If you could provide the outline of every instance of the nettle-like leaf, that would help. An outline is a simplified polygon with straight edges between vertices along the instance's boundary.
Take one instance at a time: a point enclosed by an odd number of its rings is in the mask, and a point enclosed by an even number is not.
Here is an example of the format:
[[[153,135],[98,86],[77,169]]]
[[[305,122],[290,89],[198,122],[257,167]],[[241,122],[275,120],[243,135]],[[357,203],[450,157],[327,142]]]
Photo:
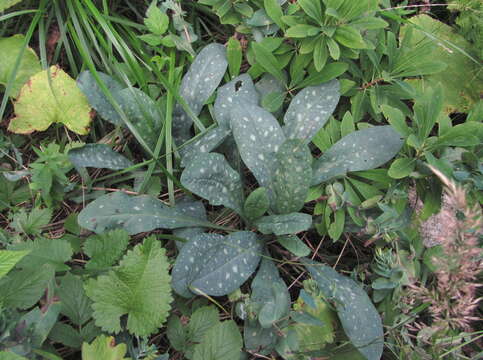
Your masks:
[[[0,56],[0,84],[6,86],[13,72],[18,57],[24,46],[23,46],[25,39],[24,35],[17,34],[7,38],[0,38],[0,49],[2,49]],[[41,71],[40,63],[36,54],[31,48],[27,47],[24,52],[18,66],[12,86],[10,90],[9,95],[16,98],[20,90],[30,77]]]
[[[253,191],[247,198],[244,205],[244,213],[245,217],[251,221],[255,220],[260,217],[263,216],[266,211],[268,211],[270,203],[269,197],[266,188],[261,187]]]
[[[243,74],[224,85],[217,90],[217,97],[214,104],[214,112],[216,120],[219,126],[227,128],[231,128],[230,119],[230,110],[234,103],[242,102],[257,105],[259,102],[259,95],[255,88],[255,87],[251,78],[248,74]]]
[[[194,114],[198,116],[204,104],[214,92],[220,83],[226,71],[228,64],[226,57],[226,50],[224,46],[220,44],[210,44],[203,48],[192,63],[187,73],[183,78],[179,90],[180,96],[184,99]],[[190,129],[193,121],[178,103],[175,109],[173,117],[173,135],[178,141],[183,142],[190,138]]]
[[[59,288],[56,290],[56,294],[59,298],[61,303],[61,313],[69,318],[75,325],[82,326],[90,320],[92,315],[91,300],[86,296],[81,277],[68,273],[61,279]]]
[[[201,153],[208,153],[217,148],[225,139],[231,132],[230,129],[223,127],[215,127],[215,128],[208,130],[199,138],[193,142],[187,145],[180,149],[180,153],[182,158],[181,165],[186,166],[192,162]]]
[[[85,268],[91,270],[103,270],[108,268],[113,265],[116,261],[120,259],[126,249],[130,239],[129,235],[124,229],[118,229],[103,233],[102,234],[89,236],[86,240],[83,246],[83,250],[86,255],[90,257],[90,259],[86,264]]]
[[[323,293],[330,299],[334,299],[335,305],[339,319],[346,334],[356,348],[369,360],[378,360],[381,358],[384,344],[384,334],[381,319],[376,309],[365,291],[353,280],[338,273],[330,267],[324,265],[308,259],[304,259],[303,262],[313,278],[317,283]]]
[[[265,216],[257,220],[255,224],[260,232],[264,234],[287,235],[291,234],[295,234],[309,229],[312,223],[312,218],[310,215],[302,213],[289,213],[291,214]]]
[[[225,236],[214,234],[201,234],[195,237],[188,243],[183,246],[176,260],[172,273],[173,280],[172,286],[176,293],[184,297],[190,297],[194,294],[204,294],[216,296],[221,296],[231,293],[243,284],[255,270],[260,260],[262,249],[261,243],[256,233],[241,231]]]
[[[243,344],[243,340],[236,323],[232,320],[226,320],[210,328],[206,333],[201,343],[195,346],[193,356],[193,360],[226,360],[239,359],[241,354],[241,349]]]
[[[367,170],[379,167],[395,156],[399,151],[403,144],[403,138],[390,126],[376,126],[356,131],[349,134],[344,137],[335,144],[318,159],[314,162],[313,167],[312,185],[316,185],[334,178],[346,175],[347,172]]]
[[[102,233],[107,230],[117,228],[122,228],[132,235],[153,230],[158,228],[173,229],[177,228],[206,226],[207,222],[187,215],[181,210],[167,206],[155,198],[146,195],[136,196],[130,196],[122,192],[116,192],[96,198],[97,199],[89,204],[79,213],[78,222],[80,226],[97,233]]]
[[[7,274],[20,260],[27,255],[30,251],[26,250],[22,251],[0,250],[0,278],[1,278]]]
[[[86,167],[102,168],[114,170],[123,169],[134,165],[133,163],[122,155],[111,149],[108,145],[102,144],[87,144],[82,147],[70,149],[68,153],[69,159],[75,167],[79,168]]]
[[[70,76],[57,66],[52,66],[50,69],[42,71],[32,76],[26,84],[21,89],[15,107],[15,112],[16,116],[12,119],[7,130],[17,133],[24,134],[29,134],[35,131],[44,131],[53,123],[58,122],[62,123],[70,130],[78,134],[83,135],[88,133],[91,120],[91,109],[86,98],[77,86],[75,82]]]
[[[169,312],[172,299],[170,283],[170,277],[168,271],[169,264],[164,249],[160,247],[160,242],[152,235],[124,256],[119,265],[115,267],[106,275],[102,275],[95,279],[88,280],[85,286],[87,295],[94,301],[93,306],[95,323],[105,331],[116,333],[121,331],[121,317],[127,314],[127,330],[137,336],[147,336],[156,331],[165,321]]]
[[[277,162],[273,174],[273,178],[270,190],[272,191],[273,203],[272,207],[275,213],[280,214],[286,214],[299,211],[303,207],[309,189],[312,176],[312,156],[308,147],[303,141],[297,139],[295,140],[288,140],[283,143],[276,154]]]
[[[127,345],[123,343],[115,345],[115,340],[113,336],[99,335],[91,344],[83,343],[82,348],[82,360],[95,360],[99,359],[110,360],[128,360],[124,356],[126,355],[127,349]]]
[[[261,186],[265,187],[269,187],[271,177],[273,173],[275,161],[275,154],[286,139],[278,122],[272,114],[265,110],[257,106],[245,103],[234,104],[231,113],[231,126],[236,143],[242,159],[245,164],[251,171]]]
[[[299,92],[292,100],[284,117],[284,126],[283,131],[288,139],[300,139],[308,143],[325,124],[335,109],[340,97],[338,80],[332,80],[332,81],[316,86],[307,87]]]
[[[78,86],[87,98],[90,104],[96,111],[100,117],[116,125],[124,126],[124,123],[121,118],[107,98],[104,94],[90,71],[84,71],[77,77],[77,84]],[[109,91],[113,94],[117,93],[126,87],[105,73],[97,72],[100,79],[105,85]]]
[[[181,182],[187,189],[200,196],[206,199],[213,205],[223,205],[234,210],[239,214],[242,214],[243,200],[243,193],[240,175],[234,170],[230,166],[223,155],[215,153],[206,153],[199,155],[186,167],[181,176]]]

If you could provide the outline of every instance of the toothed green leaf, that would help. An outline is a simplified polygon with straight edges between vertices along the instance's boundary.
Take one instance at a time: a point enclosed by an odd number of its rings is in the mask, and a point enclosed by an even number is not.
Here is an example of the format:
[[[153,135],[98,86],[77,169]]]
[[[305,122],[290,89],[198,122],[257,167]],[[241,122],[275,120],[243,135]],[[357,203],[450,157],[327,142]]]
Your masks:
[[[31,252],[27,250],[22,251],[0,250],[0,278],[1,278],[7,274],[21,259]]]
[[[260,232],[264,234],[286,235],[298,233],[309,229],[312,223],[312,218],[310,215],[301,213],[290,213],[292,214],[279,215],[275,215],[265,216],[259,219],[255,224]]]
[[[61,303],[61,313],[69,318],[76,326],[82,326],[91,319],[92,315],[91,301],[87,296],[83,287],[83,281],[81,277],[68,273],[62,277],[59,286],[56,290],[56,294],[59,298]]]
[[[229,360],[240,359],[242,344],[243,346],[243,341],[237,325],[233,320],[227,320],[217,324],[208,330],[203,338],[203,341],[195,346],[193,357],[193,360]]]
[[[223,127],[216,127],[205,132],[200,138],[193,142],[183,147],[180,151],[182,157],[181,166],[187,166],[191,162],[201,153],[208,153],[217,148],[225,139],[231,132],[231,130],[227,128]]]
[[[133,163],[122,155],[111,149],[108,145],[102,144],[87,144],[82,147],[70,149],[68,153],[69,159],[75,167],[86,167],[103,168],[115,170],[123,169],[134,165]]]
[[[130,239],[129,235],[124,229],[116,229],[111,231],[102,233],[103,234],[89,236],[85,241],[83,248],[84,252],[90,259],[84,268],[91,270],[103,270],[108,268],[120,259],[126,249]]]

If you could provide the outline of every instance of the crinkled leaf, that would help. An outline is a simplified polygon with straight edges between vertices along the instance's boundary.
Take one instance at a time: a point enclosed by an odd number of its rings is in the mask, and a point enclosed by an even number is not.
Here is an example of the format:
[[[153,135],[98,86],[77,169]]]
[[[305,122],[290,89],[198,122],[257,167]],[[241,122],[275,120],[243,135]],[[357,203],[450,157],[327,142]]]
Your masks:
[[[136,196],[130,196],[122,192],[115,192],[113,193],[101,196],[89,204],[79,213],[78,222],[80,226],[97,233],[101,233],[107,230],[117,228],[122,228],[127,231],[130,235],[153,230],[159,228],[172,229],[186,227],[191,227],[204,226],[208,223],[187,215],[181,210],[167,206],[157,199],[146,195]]]
[[[147,336],[155,332],[165,321],[169,312],[172,299],[168,269],[169,265],[164,249],[160,247],[160,242],[153,236],[146,239],[125,255],[118,266],[114,267],[107,275],[102,275],[95,279],[89,279],[85,286],[86,293],[94,302],[92,306],[94,311],[93,316],[97,325],[107,332],[117,333],[121,331],[121,317],[127,314],[127,330],[137,336]]]
[[[284,121],[285,125],[283,129],[285,134],[288,139],[300,139],[308,143],[325,124],[335,109],[340,97],[339,88],[339,83],[336,79],[331,81],[317,86],[307,87],[299,92],[292,100],[284,117]]]
[[[18,34],[7,38],[0,38],[0,49],[3,49],[0,53],[0,84],[6,86],[14,69],[18,57],[24,46],[23,45],[25,39],[24,35]],[[9,95],[16,98],[21,88],[29,79],[33,75],[41,71],[40,63],[36,54],[31,48],[27,47],[24,52],[20,61]],[[14,4],[15,1],[9,1],[5,4],[0,4],[0,12],[3,8],[10,7],[9,2]]]
[[[297,139],[293,140],[288,140],[283,143],[276,154],[276,163],[273,174],[273,179],[270,188],[273,199],[272,204],[272,208],[276,214],[286,214],[299,211],[303,206],[308,193],[312,176],[312,156],[308,147],[303,141]]]
[[[275,215],[265,216],[259,219],[255,224],[260,232],[264,234],[286,235],[291,234],[295,234],[309,229],[312,223],[312,218],[310,215],[301,213],[289,213],[291,214],[279,215]]]
[[[133,165],[133,163],[122,155],[111,149],[108,145],[102,144],[87,144],[82,147],[70,149],[68,153],[69,159],[75,167],[86,167],[103,168],[115,170],[123,169]]]
[[[181,176],[181,182],[187,189],[200,196],[206,199],[213,205],[223,205],[234,210],[240,214],[242,213],[243,201],[243,195],[241,179],[238,173],[230,167],[223,155],[215,153],[205,153],[199,155],[186,167]]]
[[[244,214],[246,218],[250,220],[254,220],[264,215],[264,214],[269,208],[270,202],[266,188],[261,187],[253,191],[247,198],[244,205]]]
[[[58,122],[62,123],[70,130],[78,134],[83,135],[88,133],[91,120],[91,109],[86,98],[77,86],[75,82],[70,76],[57,66],[53,66],[48,70],[42,71],[32,76],[26,84],[22,87],[15,105],[15,116],[10,122],[8,130],[15,133],[28,134],[34,131],[44,131],[53,123]]]
[[[172,287],[179,295],[186,297],[193,296],[192,292],[217,296],[222,296],[230,293],[235,290],[245,282],[255,270],[260,260],[261,248],[261,242],[255,233],[243,231],[224,236],[216,234],[200,234],[183,246],[176,260],[172,273],[173,280]]]
[[[298,257],[308,256],[311,251],[309,247],[296,235],[287,235],[283,236],[279,236],[277,239],[282,246],[293,254]]]
[[[19,251],[4,250],[0,250],[0,278],[1,278],[7,274],[18,262],[30,252],[29,250]]]
[[[129,235],[124,229],[117,229],[97,235],[92,235],[86,239],[83,246],[83,250],[86,255],[90,257],[90,259],[85,266],[86,269],[93,270],[103,270],[108,268],[113,265],[116,261],[120,259],[126,249],[130,239]]]
[[[82,348],[82,360],[97,360],[101,359],[106,360],[128,360],[124,356],[126,355],[127,349],[126,344],[120,344],[116,345],[114,337],[103,335],[99,335],[91,344],[83,343]]]
[[[201,343],[195,346],[193,357],[193,360],[232,360],[240,358],[243,341],[237,325],[233,320],[228,320],[219,323],[208,330]]]
[[[268,188],[273,171],[275,160],[275,154],[286,139],[278,122],[272,114],[257,106],[244,103],[234,105],[231,112],[231,124],[234,137],[241,156],[245,164],[252,172],[260,185]]]
[[[340,176],[344,176],[347,172],[367,170],[379,167],[395,156],[399,151],[403,144],[403,138],[390,126],[376,126],[356,131],[344,137],[335,144],[318,159],[314,162],[313,167],[312,186]]]
[[[219,126],[209,130],[204,133],[200,138],[193,142],[187,145],[180,149],[180,153],[182,157],[181,166],[187,166],[191,162],[201,153],[208,153],[217,148],[225,139],[231,132],[230,129],[223,127]]]
[[[384,334],[381,319],[376,309],[365,291],[354,280],[339,274],[332,268],[308,259],[304,259],[304,263],[312,276],[326,296],[335,300],[335,306],[344,331],[356,348],[369,360],[378,360],[381,358],[384,344]]]
[[[88,321],[89,321],[92,315],[92,311],[91,307],[92,303],[90,299],[86,296],[82,279],[78,276],[68,273],[61,280],[58,289],[56,289],[56,294],[59,298],[61,302],[61,313],[69,318],[75,325],[82,326]]]

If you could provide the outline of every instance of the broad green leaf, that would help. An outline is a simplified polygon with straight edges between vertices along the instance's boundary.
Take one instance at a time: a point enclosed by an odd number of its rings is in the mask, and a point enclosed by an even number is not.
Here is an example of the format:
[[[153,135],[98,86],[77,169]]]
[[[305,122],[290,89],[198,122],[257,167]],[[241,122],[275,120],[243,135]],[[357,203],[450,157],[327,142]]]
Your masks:
[[[292,38],[305,38],[310,37],[316,35],[320,32],[320,28],[316,26],[305,24],[298,24],[296,25],[291,27],[287,29],[286,33],[285,33],[287,37]]]
[[[381,109],[384,115],[391,126],[403,136],[408,136],[411,134],[411,130],[406,123],[405,119],[405,115],[398,109],[390,106],[386,104],[381,105]]]
[[[57,343],[60,343],[66,346],[74,349],[78,349],[82,347],[83,340],[79,332],[70,325],[62,322],[57,322],[53,327],[48,336],[49,340],[51,340]]]
[[[316,185],[344,175],[348,172],[373,169],[382,165],[395,156],[399,151],[403,144],[403,138],[390,126],[375,126],[354,132],[344,137],[335,144],[318,159],[313,163],[313,170],[312,185]]]
[[[52,66],[49,70],[42,71],[32,76],[29,80],[22,88],[15,104],[15,116],[11,121],[7,130],[17,133],[24,134],[29,134],[35,131],[44,131],[53,123],[57,122],[62,123],[70,130],[78,134],[83,135],[88,133],[91,120],[91,109],[86,98],[77,86],[75,81],[66,74],[63,70],[56,66]]]
[[[255,270],[260,260],[262,248],[260,240],[254,232],[241,231],[224,236],[216,234],[201,234],[195,237],[188,243],[183,246],[176,260],[172,273],[173,280],[172,285],[175,292],[184,297],[190,297],[194,294],[204,294],[216,296],[221,296],[231,293],[243,284]]]
[[[16,264],[30,252],[29,250],[23,251],[0,250],[0,278],[1,278],[7,274]]]
[[[127,315],[126,329],[131,333],[137,336],[147,336],[157,331],[165,321],[168,315],[172,299],[168,269],[169,264],[164,249],[160,247],[160,242],[152,235],[124,256],[119,265],[115,267],[106,275],[102,275],[95,279],[89,279],[85,285],[86,293],[93,302],[92,307],[94,311],[93,316],[97,325],[107,332],[117,333],[122,330],[120,318]]]
[[[483,143],[483,124],[480,122],[472,121],[454,126],[438,138],[433,146],[455,146],[466,147],[478,145]]]
[[[323,21],[322,8],[321,3],[320,1],[304,0],[300,0],[296,3],[298,3],[306,14],[314,20],[319,23]]]
[[[132,235],[142,232],[147,232],[159,228],[173,229],[177,228],[186,227],[206,226],[206,222],[185,214],[185,210],[181,209],[172,208],[164,204],[157,199],[146,195],[136,196],[130,196],[122,192],[116,192],[101,196],[89,204],[79,213],[78,222],[80,226],[97,233],[103,233],[104,231],[116,228],[122,228]]]
[[[21,317],[20,322],[24,324],[25,328],[29,329],[29,338],[32,348],[40,348],[45,341],[51,329],[57,321],[60,312],[61,304],[57,302],[53,302],[43,307],[36,307]]]
[[[286,136],[290,139],[300,139],[308,143],[325,124],[335,109],[340,97],[339,90],[339,83],[336,79],[318,86],[308,87],[300,91],[292,100],[284,117],[284,121],[285,125],[283,129]]]
[[[82,360],[128,360],[124,357],[127,352],[127,347],[124,343],[116,345],[114,337],[103,335],[99,335],[91,344],[83,343],[82,348]]]
[[[184,199],[184,198],[176,202],[176,208],[181,211],[186,215],[199,219],[201,221],[207,221],[207,217],[206,210],[203,203],[200,201],[193,201],[188,198]],[[174,235],[181,238],[185,239],[188,241],[193,237],[205,231],[205,228],[201,227],[188,227],[186,228],[178,228],[172,230]],[[184,244],[180,241],[176,241],[176,244],[179,250]]]
[[[234,105],[231,112],[231,124],[234,137],[242,159],[245,164],[251,171],[261,187],[269,187],[275,161],[275,154],[286,139],[278,122],[271,113],[259,107],[245,103]]]
[[[416,159],[410,158],[399,158],[394,161],[391,165],[388,171],[388,175],[392,178],[396,179],[400,179],[405,177],[411,174],[414,169],[416,165]]]
[[[243,201],[243,193],[240,175],[230,167],[223,155],[215,153],[204,153],[199,155],[186,167],[181,176],[181,182],[187,189],[200,196],[206,199],[213,205],[223,205],[232,209],[242,215]]]
[[[277,237],[277,241],[286,249],[296,256],[299,257],[307,256],[311,253],[311,249],[296,235],[286,235]]]
[[[89,270],[103,270],[107,269],[120,259],[126,249],[130,239],[129,235],[124,229],[118,229],[103,233],[102,234],[89,236],[85,241],[83,246],[83,250],[86,255],[91,259],[86,263],[85,268]]]
[[[334,79],[346,72],[348,68],[348,64],[345,62],[334,62],[325,65],[322,71],[310,73],[310,75],[304,80],[301,83],[297,84],[297,88],[304,88],[310,86],[316,86]]]
[[[275,215],[265,216],[259,219],[255,224],[260,232],[264,234],[286,235],[298,233],[309,229],[312,223],[312,218],[310,215],[301,213],[290,213],[292,214],[279,215]]]
[[[82,279],[78,276],[68,273],[63,277],[61,278],[59,286],[56,290],[56,294],[59,298],[62,306],[60,312],[71,320],[76,326],[82,326],[91,319],[92,313],[91,307],[92,303],[90,299],[86,296]]]
[[[25,40],[24,35],[17,34],[7,38],[0,38],[0,49],[3,49],[0,53],[0,84],[6,87],[9,80],[13,73],[17,58],[24,47],[23,44]],[[17,97],[22,87],[29,79],[33,75],[41,71],[40,63],[36,54],[31,48],[26,47],[20,61],[9,95],[15,98]],[[19,2],[19,0],[0,0],[0,12],[7,7],[12,6],[15,2]],[[4,5],[1,1],[6,2]]]
[[[282,20],[283,13],[280,1],[276,0],[264,0],[264,7],[267,14],[281,29],[285,29],[285,25]]]
[[[312,157],[309,149],[305,142],[296,138],[295,140],[288,140],[283,143],[276,154],[276,163],[274,167],[272,183],[270,187],[272,199],[272,208],[276,214],[286,214],[299,211],[303,207],[309,189],[312,176]]]
[[[65,271],[70,269],[70,267],[64,263],[70,260],[73,254],[73,250],[69,242],[59,239],[38,238],[34,240],[28,240],[8,246],[8,250],[25,251],[30,252],[17,265],[18,268],[29,269],[35,269],[45,264],[49,264],[57,271]]]
[[[274,77],[273,75],[269,74],[264,74],[259,81],[256,82],[255,86],[256,90],[260,95],[260,99],[264,98],[268,95],[272,93],[285,93],[286,89],[285,85]],[[261,105],[261,101],[260,103],[259,105]]]
[[[169,24],[169,18],[157,5],[157,0],[152,1],[146,12],[146,18],[144,19],[144,23],[150,32],[158,36],[164,34],[168,28]]]
[[[347,25],[345,26],[339,26],[336,30],[334,35],[334,39],[338,41],[341,44],[349,48],[356,49],[362,49],[367,47],[358,29],[351,26]]]
[[[108,145],[102,144],[87,144],[82,147],[70,149],[68,153],[69,159],[75,167],[80,168],[85,167],[104,168],[114,170],[118,170],[133,166],[133,163],[122,155],[111,149]]]
[[[285,77],[281,69],[281,66],[277,59],[272,52],[267,49],[262,43],[253,42],[252,45],[253,51],[254,51],[257,64],[260,64],[265,70],[267,72],[274,76],[278,81],[284,82]]]
[[[365,16],[367,17],[363,17],[351,22],[350,25],[362,31],[366,30],[370,30],[384,28],[388,26],[389,26],[389,24],[381,18],[375,17]]]
[[[240,358],[243,341],[240,333],[236,324],[233,320],[228,320],[219,323],[208,330],[203,340],[200,344],[196,345],[193,356],[193,360],[232,360]]]
[[[208,153],[217,148],[226,138],[231,132],[230,129],[223,127],[219,126],[212,129],[206,131],[200,138],[193,142],[187,145],[180,149],[180,153],[182,157],[181,165],[186,166],[195,160],[198,155],[202,153]]]
[[[270,202],[266,188],[261,187],[256,189],[250,193],[246,200],[244,204],[244,214],[246,218],[252,221],[264,215],[264,214],[269,208]]]
[[[280,109],[283,104],[285,98],[287,94],[284,92],[272,92],[263,97],[261,103],[262,107],[268,111],[273,113]]]
[[[239,75],[242,61],[243,55],[242,47],[239,40],[232,36],[228,41],[227,46],[227,57],[229,72],[231,77],[233,78]]]
[[[313,278],[317,283],[321,291],[330,299],[334,300],[335,306],[339,319],[346,334],[356,348],[369,360],[377,360],[381,359],[384,343],[384,334],[381,319],[376,309],[368,296],[361,286],[351,279],[339,274],[332,268],[305,258],[303,262]]]

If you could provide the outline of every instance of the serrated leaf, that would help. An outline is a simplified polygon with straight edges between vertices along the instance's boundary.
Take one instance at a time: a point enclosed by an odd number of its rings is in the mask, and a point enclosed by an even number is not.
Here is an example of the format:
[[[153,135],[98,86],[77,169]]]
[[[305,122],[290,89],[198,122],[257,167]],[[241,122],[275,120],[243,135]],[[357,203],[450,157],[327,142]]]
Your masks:
[[[86,296],[82,279],[78,276],[68,273],[63,278],[62,276],[58,289],[56,289],[56,294],[59,298],[62,306],[60,312],[71,320],[76,326],[81,326],[91,319],[92,313],[91,304],[92,306],[92,301]]]
[[[276,214],[286,214],[299,211],[303,207],[309,189],[312,176],[312,156],[308,147],[303,141],[297,139],[295,140],[288,140],[283,143],[276,154],[276,163],[273,173],[273,179],[270,187],[272,199],[272,208]]]
[[[0,278],[1,278],[7,274],[18,262],[30,252],[29,250],[23,251],[0,250]]]
[[[146,12],[146,18],[144,19],[144,23],[150,32],[158,36],[164,34],[168,28],[169,22],[169,18],[157,5],[157,0],[151,3]]]
[[[234,103],[241,102],[257,105],[259,101],[259,95],[255,87],[251,78],[248,74],[242,74],[221,87],[217,91],[217,95],[214,106],[214,113],[219,126],[227,128],[231,128],[230,121],[230,110]]]
[[[85,167],[104,168],[114,170],[124,169],[133,165],[133,163],[122,155],[111,149],[108,145],[102,144],[87,144],[82,147],[70,149],[68,153],[69,159],[76,168]]]
[[[269,187],[275,161],[275,154],[286,139],[278,122],[271,113],[259,107],[244,103],[246,104],[235,104],[232,109],[231,114],[231,124],[233,135],[242,159],[245,164],[251,171],[261,187]]]
[[[229,360],[238,359],[241,354],[241,350],[243,343],[241,335],[236,324],[233,320],[228,320],[219,323],[208,330],[201,344],[196,345],[193,356],[193,360]]]
[[[101,359],[106,360],[128,360],[124,356],[126,355],[127,349],[127,345],[122,343],[122,344],[115,345],[115,340],[113,336],[99,335],[91,344],[83,343],[82,348],[82,360],[97,360]]]
[[[318,86],[307,87],[299,92],[292,100],[284,117],[284,121],[285,125],[283,129],[287,138],[292,139],[300,139],[308,143],[325,124],[335,109],[340,98],[339,87],[339,83],[336,79]]]
[[[89,236],[85,241],[83,246],[83,250],[86,255],[90,257],[90,260],[86,263],[85,268],[89,270],[104,270],[112,266],[116,261],[120,259],[126,249],[130,239],[129,235],[124,229],[117,229],[112,231],[101,233],[103,234]]]
[[[77,84],[78,86],[87,98],[89,103],[96,111],[100,117],[116,125],[125,126],[121,118],[102,91],[91,72],[89,71],[84,71],[77,77]],[[97,74],[108,90],[111,94],[115,94],[124,89],[126,87],[107,74],[98,71]]]
[[[86,293],[94,302],[92,306],[94,311],[93,316],[97,325],[107,332],[117,333],[122,330],[120,318],[126,315],[127,319],[126,327],[129,332],[137,336],[147,336],[156,331],[165,321],[169,312],[172,299],[168,269],[169,266],[165,251],[155,237],[151,236],[135,247],[124,256],[119,265],[115,267],[106,275],[102,275],[95,279],[89,279],[85,285]]]
[[[231,132],[231,130],[227,128],[218,126],[212,129],[206,131],[200,138],[193,142],[187,145],[180,149],[180,153],[182,158],[181,165],[186,166],[190,163],[201,153],[208,153],[217,148],[225,139]]]
[[[262,216],[269,208],[270,202],[266,188],[261,187],[254,190],[247,198],[244,205],[244,214],[246,218],[250,220],[254,220]]]
[[[235,290],[245,282],[255,270],[260,260],[261,248],[261,242],[255,233],[243,231],[230,234],[226,237],[216,234],[200,234],[183,246],[176,260],[172,273],[173,280],[172,286],[176,293],[184,297],[194,296],[192,292],[217,296],[222,296],[230,293]]]
[[[62,123],[70,130],[78,134],[83,135],[88,133],[91,120],[91,109],[86,98],[77,86],[74,80],[60,68],[56,66],[52,66],[49,70],[42,71],[32,76],[29,80],[21,89],[15,107],[15,116],[10,122],[8,130],[16,133],[25,134],[29,134],[35,131],[44,131],[53,123],[58,122]]]
[[[186,227],[191,227],[206,226],[207,222],[198,219],[185,214],[184,211],[167,206],[157,199],[146,195],[136,196],[130,196],[122,192],[115,192],[113,193],[101,196],[89,204],[79,213],[78,222],[80,226],[97,233],[101,233],[107,230],[118,228],[122,228],[132,235],[142,232],[147,232],[159,228],[172,229]]]
[[[304,259],[303,263],[309,271],[311,275],[326,296],[335,300],[335,305],[339,319],[346,334],[356,348],[369,360],[378,360],[381,358],[384,344],[384,334],[381,319],[378,313],[370,299],[364,290],[353,280],[347,277],[340,275],[336,271],[329,267],[308,259]]]
[[[70,269],[70,267],[64,263],[70,260],[73,254],[73,251],[70,243],[60,239],[55,239],[39,238],[32,241],[28,240],[8,246],[8,250],[27,251],[30,253],[22,259],[17,265],[18,268],[29,269],[34,269],[40,267],[45,264],[49,264],[57,271],[65,271]]]
[[[24,35],[19,34],[6,38],[0,38],[0,49],[2,49],[0,56],[0,84],[6,87],[7,84],[12,74],[18,57],[24,46],[23,45],[25,39]],[[24,52],[20,61],[9,95],[15,98],[17,97],[22,87],[28,80],[33,75],[41,71],[40,63],[36,54],[31,48],[27,47]],[[13,1],[9,1],[5,4],[0,4],[0,11],[5,8],[11,6],[9,3],[14,4],[15,0]]]
[[[296,256],[299,257],[307,256],[310,254],[311,250],[298,236],[294,235],[286,235],[277,237],[277,241],[286,249]]]
[[[187,189],[200,196],[206,199],[213,205],[223,205],[236,211],[237,213],[242,214],[243,202],[243,193],[241,180],[239,174],[230,167],[223,155],[214,153],[205,153],[199,155],[186,167],[181,176],[181,182]]]
[[[316,185],[340,176],[344,176],[348,172],[373,169],[382,165],[391,159],[398,153],[404,142],[402,137],[390,126],[375,126],[361,130],[356,131],[344,137],[335,144],[318,159],[314,162],[313,167],[312,185]]]
[[[275,215],[265,216],[259,219],[255,224],[260,232],[264,234],[286,235],[298,233],[309,229],[312,223],[312,218],[310,215],[301,213],[290,213],[292,214],[279,215]]]
[[[49,333],[48,338],[54,342],[59,343],[71,348],[75,349],[79,349],[82,345],[83,340],[80,335],[78,331],[74,329],[71,325],[61,322],[57,322]]]

